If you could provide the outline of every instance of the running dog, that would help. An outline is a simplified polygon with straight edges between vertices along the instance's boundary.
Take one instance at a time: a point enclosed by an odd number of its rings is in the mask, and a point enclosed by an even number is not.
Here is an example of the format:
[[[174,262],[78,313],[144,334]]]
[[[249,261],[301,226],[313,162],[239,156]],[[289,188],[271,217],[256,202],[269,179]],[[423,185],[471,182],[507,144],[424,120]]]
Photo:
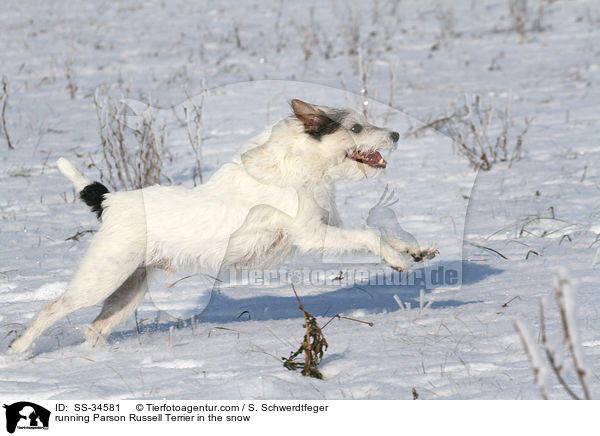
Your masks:
[[[190,268],[217,275],[221,268],[259,268],[280,262],[295,251],[333,255],[358,251],[374,253],[395,270],[407,271],[411,260],[420,261],[433,258],[438,251],[389,235],[381,236],[373,230],[349,230],[341,227],[333,193],[334,181],[344,178],[358,180],[377,176],[388,165],[382,154],[397,147],[399,133],[369,124],[363,115],[355,111],[314,105],[296,99],[291,102],[293,114],[277,123],[249,142],[231,162],[222,166],[206,184],[193,188],[153,186],[137,190],[111,193],[100,183],[91,181],[64,158],[57,160],[58,168],[74,185],[81,199],[96,212],[101,224],[66,292],[43,308],[27,330],[10,344],[10,351],[19,353],[28,349],[44,330],[65,316],[75,311],[104,301],[102,310],[86,332],[88,342],[95,343],[101,336],[106,338],[118,324],[132,314],[142,299],[147,286],[147,272],[157,267],[169,271]]]

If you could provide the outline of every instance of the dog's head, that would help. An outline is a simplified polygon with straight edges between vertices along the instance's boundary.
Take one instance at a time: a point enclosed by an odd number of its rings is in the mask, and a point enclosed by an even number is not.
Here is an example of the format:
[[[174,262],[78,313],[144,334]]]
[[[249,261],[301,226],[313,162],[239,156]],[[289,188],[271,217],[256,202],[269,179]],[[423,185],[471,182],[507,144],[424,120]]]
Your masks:
[[[264,183],[291,186],[298,186],[313,181],[319,184],[326,175],[332,181],[344,178],[356,180],[375,176],[388,166],[382,154],[395,148],[399,138],[398,133],[370,124],[362,114],[350,109],[341,109],[314,105],[295,99],[291,103],[293,115],[270,128],[250,142],[240,158],[251,175]]]
[[[309,139],[306,144],[310,151],[321,156],[323,161],[328,162],[326,174],[335,180],[345,178],[357,180],[367,177],[374,177],[386,167],[387,163],[383,156],[386,151],[390,151],[396,147],[399,137],[398,133],[370,124],[362,113],[349,109],[340,109],[314,105],[295,99],[291,103],[295,118],[299,121]]]

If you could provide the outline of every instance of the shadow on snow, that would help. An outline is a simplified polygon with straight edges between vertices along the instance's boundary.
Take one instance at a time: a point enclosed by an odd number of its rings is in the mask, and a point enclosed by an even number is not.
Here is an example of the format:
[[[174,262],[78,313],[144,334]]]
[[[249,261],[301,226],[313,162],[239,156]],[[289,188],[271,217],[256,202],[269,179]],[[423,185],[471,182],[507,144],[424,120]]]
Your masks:
[[[350,314],[356,311],[371,313],[393,312],[400,310],[394,298],[396,294],[403,303],[408,303],[413,308],[419,308],[420,290],[424,288],[423,283],[416,283],[412,285],[382,285],[358,284],[312,295],[303,295],[299,292],[300,299],[305,309],[315,317],[331,317],[337,314]],[[303,318],[291,286],[285,296],[255,296],[239,299],[231,298],[225,292],[213,291],[210,302],[203,311],[195,316],[196,321],[203,324],[290,319]],[[502,270],[483,264],[462,261],[462,285],[469,285],[477,283],[489,276],[499,274]],[[480,302],[455,299],[438,300],[439,296],[432,298],[428,294],[437,287],[425,289],[425,305],[428,301],[433,300],[429,310],[460,306]],[[164,320],[147,328],[149,332],[166,331],[175,326],[181,326],[180,322]],[[116,337],[123,339],[136,336],[136,329],[115,333]],[[460,287],[454,291],[456,296],[460,297]]]

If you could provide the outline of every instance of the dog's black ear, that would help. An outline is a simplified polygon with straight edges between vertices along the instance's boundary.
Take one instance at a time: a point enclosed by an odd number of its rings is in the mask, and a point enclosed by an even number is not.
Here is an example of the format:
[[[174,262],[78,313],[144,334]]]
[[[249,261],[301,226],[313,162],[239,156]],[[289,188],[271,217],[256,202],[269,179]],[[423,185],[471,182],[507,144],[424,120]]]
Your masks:
[[[303,123],[305,127],[305,131],[312,136],[318,139],[325,134],[332,133],[339,127],[339,123],[329,117],[315,106],[297,99],[293,99],[291,103],[292,108],[297,119]]]

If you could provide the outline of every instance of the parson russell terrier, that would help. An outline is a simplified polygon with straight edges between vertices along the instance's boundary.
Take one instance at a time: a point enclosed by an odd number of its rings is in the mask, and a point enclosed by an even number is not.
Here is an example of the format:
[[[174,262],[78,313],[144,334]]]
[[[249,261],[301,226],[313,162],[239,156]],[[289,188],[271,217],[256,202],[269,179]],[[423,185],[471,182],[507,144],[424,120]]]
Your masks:
[[[280,121],[249,142],[233,161],[222,166],[206,184],[193,188],[153,186],[137,190],[111,193],[100,183],[92,182],[63,157],[57,161],[58,168],[74,185],[82,200],[97,213],[102,225],[94,236],[78,270],[65,293],[44,307],[26,331],[11,343],[10,350],[16,353],[25,351],[51,325],[72,312],[104,301],[102,311],[86,331],[87,342],[95,343],[101,335],[106,338],[117,325],[132,314],[142,299],[147,287],[147,273],[156,267],[167,270],[190,269],[214,273],[222,268],[261,268],[280,262],[295,251],[332,255],[358,251],[374,253],[396,270],[407,271],[411,260],[420,261],[433,258],[438,251],[388,235],[384,238],[372,230],[352,230],[341,228],[335,204],[333,182],[343,178],[358,180],[376,176],[388,165],[381,153],[394,149],[399,139],[399,133],[369,124],[363,115],[355,111],[314,105],[298,100],[292,100],[293,115]]]

